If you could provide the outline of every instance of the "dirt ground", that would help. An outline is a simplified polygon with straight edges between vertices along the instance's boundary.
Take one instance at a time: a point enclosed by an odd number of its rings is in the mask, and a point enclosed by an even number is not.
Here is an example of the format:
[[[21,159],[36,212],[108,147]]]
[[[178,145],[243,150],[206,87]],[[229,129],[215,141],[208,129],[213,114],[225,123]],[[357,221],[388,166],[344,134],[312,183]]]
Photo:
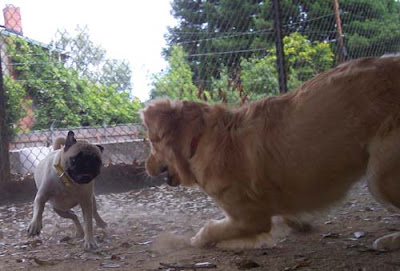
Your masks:
[[[45,209],[42,234],[39,238],[27,239],[26,231],[32,214],[32,202],[11,203],[0,206],[0,270],[152,270],[335,270],[400,270],[400,251],[388,252],[379,252],[371,249],[371,244],[376,238],[399,229],[400,216],[388,212],[371,198],[364,184],[356,186],[342,202],[323,214],[317,214],[313,223],[314,230],[307,234],[291,233],[278,239],[274,247],[247,251],[224,251],[216,249],[201,249],[191,248],[187,243],[189,238],[209,219],[222,218],[222,213],[208,197],[196,189],[173,188],[164,185],[135,189],[125,192],[104,194],[97,196],[100,214],[108,224],[108,229],[95,228],[96,238],[100,248],[93,252],[84,252],[83,241],[74,237],[75,231],[71,221],[58,217],[48,205]]]

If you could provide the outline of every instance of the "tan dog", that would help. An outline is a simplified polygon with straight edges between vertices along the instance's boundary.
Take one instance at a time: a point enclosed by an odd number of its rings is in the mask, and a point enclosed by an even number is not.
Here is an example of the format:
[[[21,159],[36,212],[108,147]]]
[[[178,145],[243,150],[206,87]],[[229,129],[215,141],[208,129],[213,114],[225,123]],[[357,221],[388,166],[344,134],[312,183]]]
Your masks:
[[[77,236],[85,238],[84,249],[95,249],[97,245],[94,238],[92,223],[93,217],[96,221],[97,225],[104,228],[107,224],[102,220],[97,211],[95,198],[93,190],[94,186],[94,179],[99,175],[102,166],[101,155],[103,147],[76,140],[72,131],[69,131],[66,139],[62,138],[57,138],[53,145],[54,151],[41,161],[35,170],[34,176],[36,185],[38,191],[34,200],[33,217],[28,229],[28,232],[30,236],[39,235],[42,228],[42,216],[46,201],[50,202],[55,212],[62,217],[72,219],[77,229]],[[82,209],[85,227],[83,229],[78,218],[71,209],[79,204]],[[61,145],[66,145],[62,148],[61,149]]]
[[[142,112],[142,118],[152,145],[150,154],[146,162],[147,173],[154,176],[168,170],[170,185],[199,185],[227,213],[224,219],[207,223],[191,240],[194,246],[216,245],[226,248],[250,248],[256,246],[260,238],[271,230],[271,216],[284,216],[290,225],[298,215],[323,209],[344,196],[352,184],[365,178],[373,195],[383,202],[395,207],[400,208],[400,57],[382,58],[364,58],[349,62],[323,73],[310,80],[291,93],[275,97],[270,97],[235,108],[184,101],[157,100],[149,104]],[[376,240],[373,246],[377,249],[400,249],[400,233],[394,233]]]

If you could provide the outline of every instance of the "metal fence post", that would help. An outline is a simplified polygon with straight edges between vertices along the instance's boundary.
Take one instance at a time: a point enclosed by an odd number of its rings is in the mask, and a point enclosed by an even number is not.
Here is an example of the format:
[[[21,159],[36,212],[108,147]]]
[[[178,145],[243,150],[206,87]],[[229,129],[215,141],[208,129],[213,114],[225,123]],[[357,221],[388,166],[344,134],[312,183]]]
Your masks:
[[[344,60],[344,55],[343,48],[344,50],[343,43],[342,30],[341,25],[341,21],[339,8],[339,4],[338,0],[333,0],[334,11],[335,15],[335,19],[337,30],[337,46],[336,65],[337,65],[343,62]]]
[[[3,182],[9,181],[10,175],[10,170],[9,147],[9,134],[7,121],[6,114],[6,99],[4,86],[3,81],[2,63],[1,52],[1,44],[0,47],[0,183],[5,183]]]
[[[276,47],[277,67],[279,79],[279,83],[280,93],[286,93],[287,91],[287,75],[285,65],[284,53],[283,40],[282,26],[281,17],[281,13],[280,9],[279,0],[273,0],[274,17],[275,39]]]

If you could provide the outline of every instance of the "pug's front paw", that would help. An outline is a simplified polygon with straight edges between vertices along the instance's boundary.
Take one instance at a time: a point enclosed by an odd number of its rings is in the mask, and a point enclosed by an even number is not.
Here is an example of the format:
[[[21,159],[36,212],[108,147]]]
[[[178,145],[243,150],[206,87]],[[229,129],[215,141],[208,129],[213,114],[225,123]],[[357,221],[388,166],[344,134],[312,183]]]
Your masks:
[[[101,228],[103,229],[107,228],[107,224],[104,220],[100,219],[98,220],[96,220],[96,225]]]
[[[98,247],[97,243],[93,240],[94,241],[85,241],[84,246],[85,250],[88,251],[96,250]]]
[[[76,234],[76,238],[82,239],[83,237],[84,239],[84,233],[83,229],[77,229]]]
[[[30,224],[28,228],[28,233],[30,236],[34,236],[39,235],[42,228],[42,224],[41,221],[35,220],[33,220]]]

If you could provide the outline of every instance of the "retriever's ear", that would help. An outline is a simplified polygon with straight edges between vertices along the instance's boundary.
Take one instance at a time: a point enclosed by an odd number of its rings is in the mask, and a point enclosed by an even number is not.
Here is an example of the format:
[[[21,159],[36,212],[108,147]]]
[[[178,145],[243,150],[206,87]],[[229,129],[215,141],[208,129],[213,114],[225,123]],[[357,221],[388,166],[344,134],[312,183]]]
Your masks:
[[[183,101],[182,111],[182,115],[184,119],[185,124],[190,127],[193,133],[197,136],[202,133],[203,130],[205,125],[204,122],[204,114],[205,110],[208,106],[202,103],[189,101]]]
[[[152,102],[143,109],[140,114],[143,123],[147,128],[150,139],[159,139],[167,135],[172,131],[176,131],[179,125],[180,121],[182,117],[181,111],[182,107],[182,101],[172,101],[168,99],[159,99]]]

